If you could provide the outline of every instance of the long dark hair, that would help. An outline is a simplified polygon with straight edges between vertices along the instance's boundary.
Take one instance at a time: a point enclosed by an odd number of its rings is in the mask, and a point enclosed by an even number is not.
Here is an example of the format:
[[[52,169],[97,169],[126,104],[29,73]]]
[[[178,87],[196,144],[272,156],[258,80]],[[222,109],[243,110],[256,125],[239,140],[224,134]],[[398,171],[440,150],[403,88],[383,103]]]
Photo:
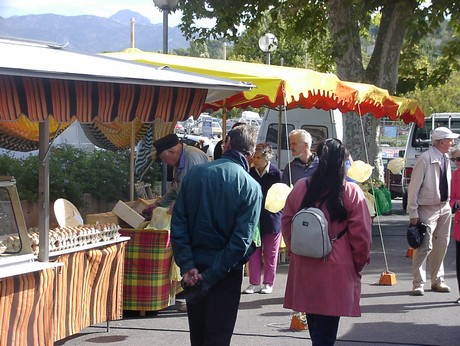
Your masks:
[[[316,150],[319,160],[317,169],[307,181],[307,191],[302,204],[302,208],[321,205],[325,205],[330,215],[332,221],[341,221],[347,219],[347,213],[342,200],[344,191],[345,167],[345,162],[348,157],[346,148],[339,139],[331,138],[319,143]]]

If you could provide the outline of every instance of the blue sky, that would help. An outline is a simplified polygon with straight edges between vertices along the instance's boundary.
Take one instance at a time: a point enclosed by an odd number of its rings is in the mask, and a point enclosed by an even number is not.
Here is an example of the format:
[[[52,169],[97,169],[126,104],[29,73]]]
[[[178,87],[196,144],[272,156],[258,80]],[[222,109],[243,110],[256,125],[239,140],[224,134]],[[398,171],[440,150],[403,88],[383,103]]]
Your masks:
[[[50,13],[68,16],[81,15],[94,15],[104,17],[109,17],[119,11],[125,9],[131,10],[139,13],[146,17],[153,23],[162,23],[163,16],[161,11],[154,4],[152,0],[77,0],[70,1],[61,0],[0,0],[0,16],[6,18],[17,15],[38,14]],[[177,26],[180,22],[180,10],[170,14],[168,21],[169,26]]]

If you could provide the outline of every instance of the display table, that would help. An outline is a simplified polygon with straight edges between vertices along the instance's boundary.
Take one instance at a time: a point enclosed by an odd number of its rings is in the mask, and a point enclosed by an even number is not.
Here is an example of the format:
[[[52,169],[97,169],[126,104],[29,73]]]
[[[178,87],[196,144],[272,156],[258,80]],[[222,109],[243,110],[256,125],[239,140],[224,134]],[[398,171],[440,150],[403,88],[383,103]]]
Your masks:
[[[172,261],[172,251],[170,243],[169,230],[137,229],[121,228],[120,234],[131,238],[126,248],[125,263],[125,274],[123,284],[123,310],[129,310],[140,311],[142,316],[147,311],[158,311],[166,308],[174,303],[175,297],[182,289],[178,281],[172,281],[170,273]]]
[[[6,277],[0,281],[0,346],[21,345],[53,345],[55,340],[59,340],[74,334],[88,326],[110,320],[122,319],[122,297],[123,261],[127,239],[121,238],[116,241],[98,243],[84,250],[75,248],[59,255],[50,254],[50,262],[60,263],[60,267],[54,269],[48,268],[33,272]]]

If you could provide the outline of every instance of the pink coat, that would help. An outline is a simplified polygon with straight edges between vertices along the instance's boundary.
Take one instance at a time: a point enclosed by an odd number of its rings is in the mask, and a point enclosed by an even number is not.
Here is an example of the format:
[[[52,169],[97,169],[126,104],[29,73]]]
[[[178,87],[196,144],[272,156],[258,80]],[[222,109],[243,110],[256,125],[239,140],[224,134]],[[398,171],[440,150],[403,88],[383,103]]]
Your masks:
[[[460,200],[460,169],[456,169],[456,170],[452,172],[451,189],[450,203],[451,207],[454,205],[457,200]],[[460,210],[456,210],[454,217],[453,236],[454,240],[459,241],[460,241]],[[460,205],[460,201],[458,204]]]
[[[344,205],[348,213],[348,219],[342,222],[329,223],[329,233],[331,238],[335,236],[348,226],[349,229],[342,238],[333,243],[333,250],[325,260],[295,255],[291,253],[287,282],[285,293],[284,307],[295,311],[332,316],[360,316],[361,272],[365,264],[369,263],[372,240],[372,222],[362,190],[355,183],[345,182]],[[290,251],[291,239],[291,220],[299,209],[306,191],[306,179],[304,178],[297,182],[288,197],[282,216],[282,233],[288,249]],[[329,215],[323,207],[322,209],[329,221]]]

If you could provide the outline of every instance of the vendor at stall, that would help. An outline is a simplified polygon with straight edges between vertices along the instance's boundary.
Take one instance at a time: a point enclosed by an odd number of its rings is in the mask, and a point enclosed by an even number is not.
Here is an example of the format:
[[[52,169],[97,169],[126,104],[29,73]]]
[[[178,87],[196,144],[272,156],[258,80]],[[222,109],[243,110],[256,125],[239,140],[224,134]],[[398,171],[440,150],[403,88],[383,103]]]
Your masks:
[[[153,204],[144,210],[143,214],[147,216],[151,215],[153,209],[154,209],[158,206],[165,207],[169,207],[171,212],[182,181],[184,177],[193,165],[204,163],[209,161],[208,157],[204,152],[197,148],[181,142],[176,134],[169,134],[154,142],[153,145],[156,150],[156,159],[160,159],[163,163],[173,167],[173,180],[170,187],[165,195],[160,198]]]

